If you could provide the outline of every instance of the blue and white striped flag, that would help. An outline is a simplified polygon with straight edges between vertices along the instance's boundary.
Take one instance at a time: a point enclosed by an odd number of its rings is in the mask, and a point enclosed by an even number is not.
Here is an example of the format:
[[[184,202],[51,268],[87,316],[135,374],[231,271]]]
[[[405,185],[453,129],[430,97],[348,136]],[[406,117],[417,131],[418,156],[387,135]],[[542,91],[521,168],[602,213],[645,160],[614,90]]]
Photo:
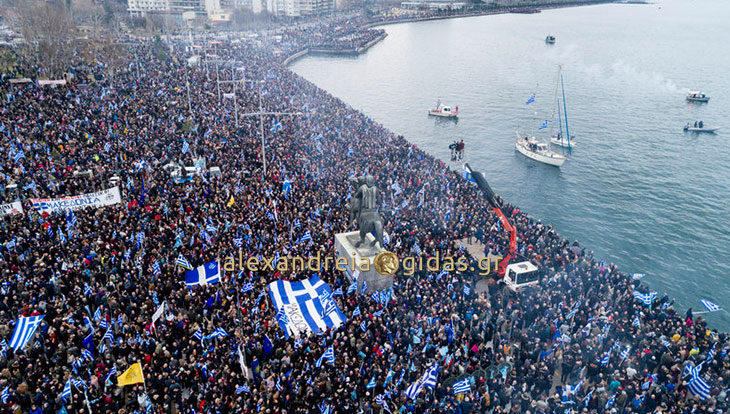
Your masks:
[[[633,325],[638,328],[642,327],[641,326],[640,320],[638,316],[639,315],[636,315],[633,321]]]
[[[242,286],[242,293],[245,293],[249,291],[254,290],[254,286],[252,282],[248,282]]]
[[[309,229],[307,230],[302,237],[298,240],[298,244],[303,242],[305,241],[312,240]]]
[[[358,305],[354,311],[353,310],[352,316],[353,318],[361,315],[361,312],[359,307]]]
[[[470,289],[469,285],[465,283],[463,286],[463,292],[466,296],[470,295]]]
[[[356,291],[357,289],[357,284],[358,283],[354,282],[348,287],[347,293],[348,295]]]
[[[32,338],[36,330],[41,323],[45,315],[36,315],[38,316],[24,317],[22,316],[18,318],[15,328],[10,341],[9,347],[17,351],[24,348],[26,345]]]
[[[367,326],[366,321],[363,320],[360,325],[361,330],[365,333],[367,332]]]
[[[281,307],[277,313],[276,315],[276,319],[285,327],[289,324],[290,321],[284,309],[284,307]]]
[[[528,99],[525,104],[530,104],[534,102],[535,100],[535,93],[533,93]]]
[[[102,339],[102,341],[106,339],[110,340],[111,343],[114,344],[114,337],[112,332],[111,329],[108,329],[104,335]]]
[[[452,387],[454,395],[455,394],[461,394],[470,392],[470,386],[471,386],[469,378],[466,378],[462,380],[454,383]]]
[[[66,383],[64,387],[60,396],[60,397],[62,401],[66,401],[66,399],[70,398],[72,394],[71,385],[71,379],[69,378]]]
[[[194,269],[193,268],[186,258],[181,254],[180,253],[176,260],[176,265],[177,265],[186,269],[190,270]]]
[[[609,363],[611,352],[609,352],[611,351],[607,352],[605,356],[601,359],[600,364],[603,366],[607,365]]]
[[[241,386],[236,388],[236,394],[240,394],[244,392],[249,393],[250,393],[250,390],[248,386],[244,384],[244,385]]]
[[[706,307],[709,312],[712,312],[721,310],[723,309],[719,306],[710,301],[705,299],[701,299],[700,302]]]
[[[690,391],[702,400],[704,400],[710,397],[710,385],[701,377],[697,376],[688,383],[688,387]]]
[[[605,409],[609,409],[614,403],[616,398],[616,394],[613,394],[609,399],[606,404],[605,407]]]
[[[539,130],[546,129],[548,126],[548,120],[545,120],[540,126],[538,129]]]
[[[9,390],[9,386],[6,386],[0,395],[0,399],[2,400],[3,404],[7,404],[8,400],[10,396]]]
[[[193,338],[198,340],[201,341],[202,341],[203,337],[202,331],[199,329],[194,333]]]

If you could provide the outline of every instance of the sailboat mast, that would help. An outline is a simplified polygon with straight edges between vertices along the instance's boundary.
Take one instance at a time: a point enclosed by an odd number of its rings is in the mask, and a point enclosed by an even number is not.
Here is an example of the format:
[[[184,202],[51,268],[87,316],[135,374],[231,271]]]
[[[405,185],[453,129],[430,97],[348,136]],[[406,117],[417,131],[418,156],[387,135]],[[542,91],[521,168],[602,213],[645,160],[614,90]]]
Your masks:
[[[562,116],[560,106],[560,100],[559,97],[557,103],[558,114],[560,133],[561,145],[562,143],[564,138],[563,131],[562,120]]]
[[[572,152],[570,144],[570,137],[568,123],[567,112],[567,108],[565,100],[565,95],[563,78],[562,73],[560,76],[562,93],[563,103],[563,114],[565,118],[565,123],[567,140],[568,144],[569,153],[571,153]]]

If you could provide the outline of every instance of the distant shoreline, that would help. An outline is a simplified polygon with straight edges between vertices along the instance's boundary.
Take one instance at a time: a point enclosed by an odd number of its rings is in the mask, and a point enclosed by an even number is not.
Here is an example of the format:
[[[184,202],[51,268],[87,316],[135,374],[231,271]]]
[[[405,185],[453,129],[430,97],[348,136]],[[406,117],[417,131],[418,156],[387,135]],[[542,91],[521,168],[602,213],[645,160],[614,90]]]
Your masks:
[[[512,13],[517,14],[532,14],[539,13],[543,10],[612,3],[622,4],[626,4],[626,1],[613,0],[590,0],[588,1],[577,1],[562,3],[552,3],[538,4],[521,7],[501,8],[497,8],[470,13],[435,16],[412,17],[406,18],[380,21],[376,21],[363,25],[360,29],[367,29],[396,24],[426,21],[452,19],[471,17]],[[386,33],[358,48],[342,49],[308,48],[299,51],[290,55],[282,61],[282,65],[287,66],[300,59],[308,55],[356,56],[364,53],[373,46],[387,37]],[[636,5],[641,1],[645,4],[642,0],[628,0]]]

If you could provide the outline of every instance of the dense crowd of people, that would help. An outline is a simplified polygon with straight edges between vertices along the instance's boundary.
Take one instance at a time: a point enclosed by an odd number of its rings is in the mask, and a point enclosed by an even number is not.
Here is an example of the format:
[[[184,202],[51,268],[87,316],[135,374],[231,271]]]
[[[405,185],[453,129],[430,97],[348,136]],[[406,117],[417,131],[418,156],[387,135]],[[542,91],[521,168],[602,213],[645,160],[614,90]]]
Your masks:
[[[460,240],[473,237],[486,246],[485,253],[505,255],[509,239],[477,188],[443,163],[279,64],[271,50],[248,42],[217,44],[215,53],[224,64],[186,65],[190,46],[176,40],[161,52],[149,41],[130,45],[131,64],[117,69],[103,68],[103,59],[73,62],[70,83],[53,87],[11,82],[10,77],[42,78],[42,62],[19,59],[15,74],[3,74],[1,131],[0,204],[22,202],[23,214],[8,213],[0,219],[0,335],[8,343],[19,316],[45,315],[31,342],[16,351],[3,342],[0,370],[3,412],[167,412],[364,413],[376,412],[453,413],[551,413],[556,412],[727,413],[730,382],[727,334],[710,329],[703,319],[677,313],[666,295],[643,304],[632,292],[646,292],[640,281],[593,257],[591,252],[560,237],[551,227],[508,205],[505,209],[518,231],[518,253],[541,268],[540,284],[515,294],[495,282],[477,293],[478,275],[458,271],[397,273],[393,290],[384,302],[348,288],[352,282],[334,268],[317,272],[321,279],[344,294],[332,297],[349,321],[320,335],[285,337],[265,289],[273,280],[305,280],[314,271],[224,271],[220,283],[186,288],[180,255],[194,267],[230,256],[258,257],[335,256],[334,234],[354,230],[347,209],[350,175],[373,174],[378,187],[388,249],[400,256],[469,256]],[[123,202],[102,207],[39,214],[30,200],[84,194],[118,186]],[[315,42],[337,26],[286,34],[289,52]],[[258,111],[260,98],[265,111],[301,113],[297,116],[263,116],[266,163],[264,172],[258,118],[241,115]],[[140,361],[145,382],[118,388],[115,377]],[[437,366],[437,384],[409,398],[405,390]],[[690,393],[687,367],[694,367],[711,388],[705,396]],[[170,175],[175,166],[198,166],[203,159],[206,166],[189,175]],[[468,378],[469,390],[455,394],[453,384]],[[242,79],[262,83],[218,84],[215,79]],[[321,356],[331,347],[335,360],[317,366]],[[68,398],[62,394],[70,378],[76,381]],[[152,325],[152,317],[164,301],[163,315]]]

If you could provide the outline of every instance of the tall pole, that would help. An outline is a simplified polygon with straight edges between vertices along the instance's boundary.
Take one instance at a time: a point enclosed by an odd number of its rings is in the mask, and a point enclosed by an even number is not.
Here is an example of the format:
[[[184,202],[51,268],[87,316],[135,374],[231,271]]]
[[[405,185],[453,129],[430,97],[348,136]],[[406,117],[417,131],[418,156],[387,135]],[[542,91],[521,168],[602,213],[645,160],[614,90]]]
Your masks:
[[[570,144],[570,137],[568,124],[567,109],[565,100],[565,96],[563,78],[562,74],[560,75],[561,83],[562,95],[564,108],[563,110],[563,114],[565,118],[566,135],[568,144],[569,153],[573,153],[572,152]]]
[[[262,97],[261,93],[262,91],[260,82],[259,87],[258,93],[259,97],[259,115],[260,113],[259,119],[261,139],[262,152],[263,164],[263,172],[265,177],[267,168],[266,167],[266,159],[265,142],[263,124],[263,116]]]
[[[234,98],[235,118],[235,124],[236,128],[239,128],[238,112],[237,99],[237,82],[234,82]]]
[[[192,117],[191,97],[190,96],[190,84],[187,72],[186,73],[186,85],[187,91],[188,105],[189,111]]]

